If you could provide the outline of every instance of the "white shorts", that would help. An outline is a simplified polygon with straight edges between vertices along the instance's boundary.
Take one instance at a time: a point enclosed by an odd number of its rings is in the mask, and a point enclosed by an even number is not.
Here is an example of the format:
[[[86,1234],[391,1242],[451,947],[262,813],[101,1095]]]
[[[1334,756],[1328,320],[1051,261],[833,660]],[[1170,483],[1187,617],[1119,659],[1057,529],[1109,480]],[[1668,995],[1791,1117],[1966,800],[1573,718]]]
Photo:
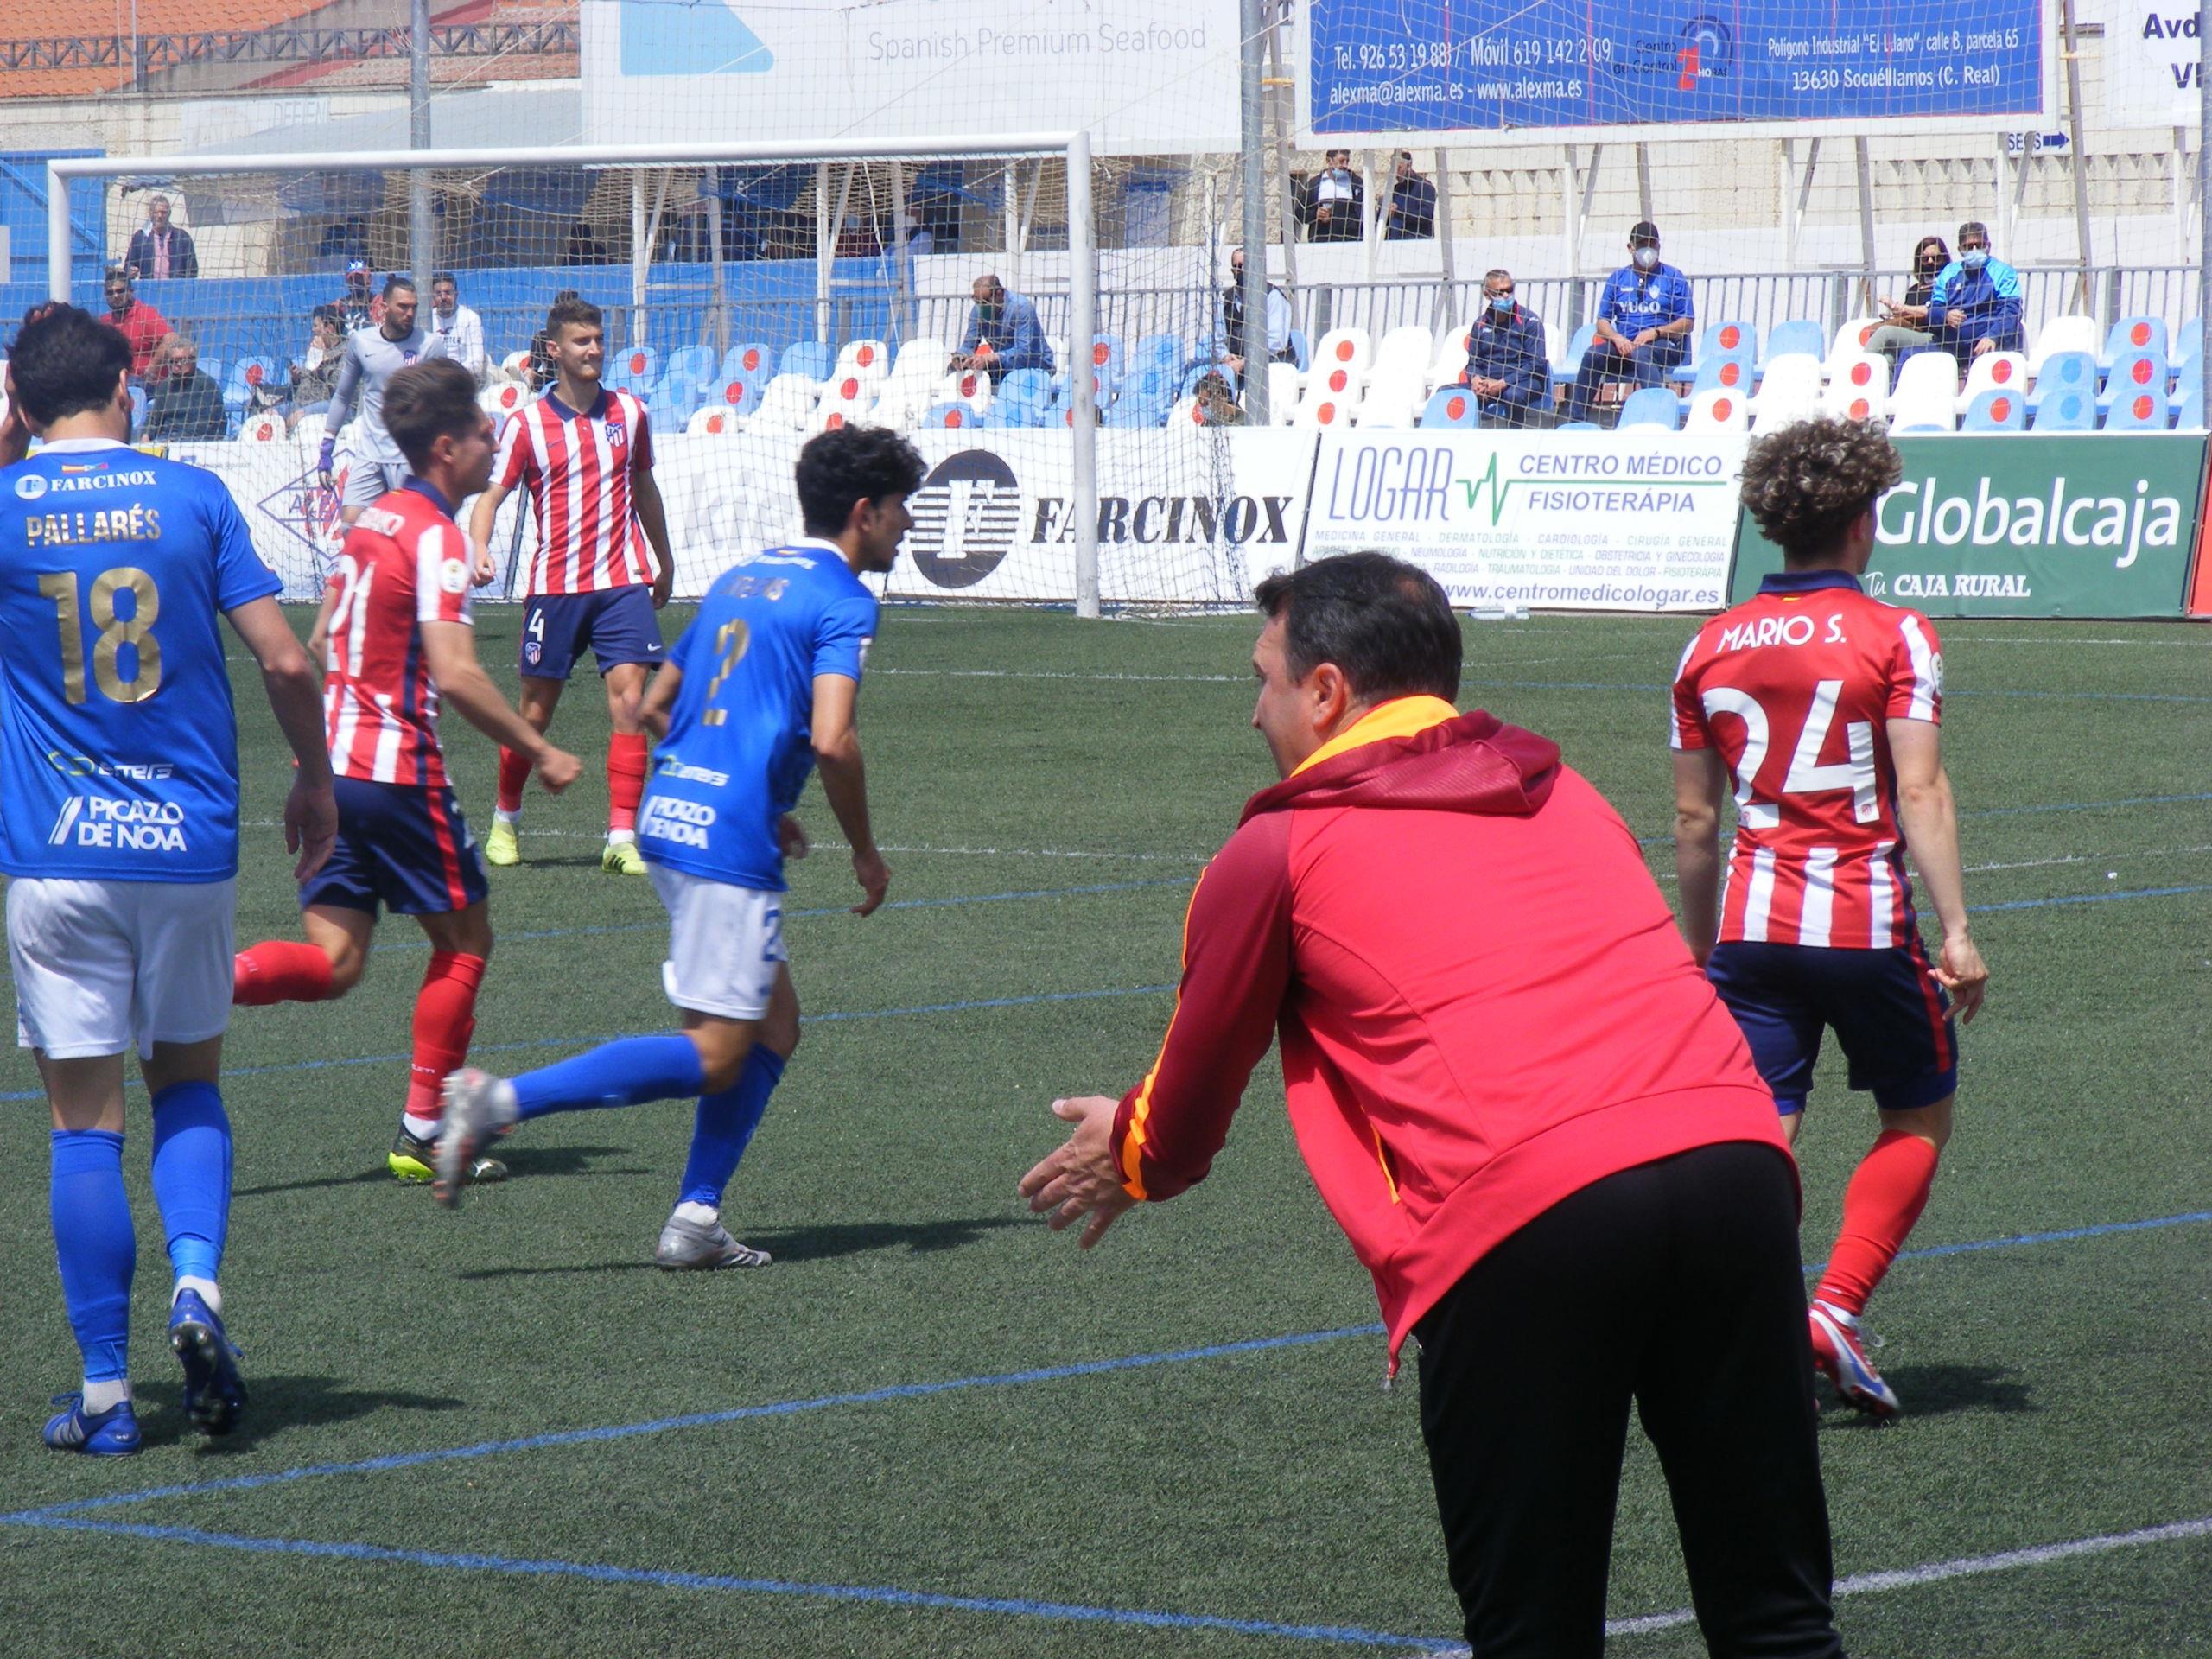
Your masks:
[[[746,888],[703,878],[648,861],[648,868],[671,922],[670,953],[662,969],[668,1000],[679,1008],[734,1020],[755,1021],[767,1011],[779,970],[787,961],[782,934],[783,893]]]
[[[195,1044],[225,1033],[231,1012],[236,880],[204,884],[20,878],[10,880],[5,898],[9,951],[17,1000],[19,1045],[57,1060],[118,1055],[133,1047],[148,1058],[155,1044]]]
[[[404,462],[382,462],[357,456],[345,461],[340,504],[341,510],[371,505],[386,492],[400,488],[413,474]]]

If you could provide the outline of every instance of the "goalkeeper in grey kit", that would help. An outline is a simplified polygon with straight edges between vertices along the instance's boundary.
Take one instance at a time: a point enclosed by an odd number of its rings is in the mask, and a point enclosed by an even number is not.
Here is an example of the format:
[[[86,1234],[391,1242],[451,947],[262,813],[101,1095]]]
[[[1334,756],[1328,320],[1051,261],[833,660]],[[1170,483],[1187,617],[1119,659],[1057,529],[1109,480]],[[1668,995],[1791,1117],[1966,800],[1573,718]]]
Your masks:
[[[411,474],[404,455],[383,419],[383,397],[393,374],[422,359],[448,356],[445,336],[425,334],[416,324],[417,293],[412,280],[396,274],[387,279],[383,292],[385,315],[378,327],[356,329],[346,338],[327,411],[317,469],[322,486],[332,489],[336,435],[356,411],[359,416],[355,461],[347,468],[340,505],[340,519],[349,528],[365,507],[388,491],[398,488]]]

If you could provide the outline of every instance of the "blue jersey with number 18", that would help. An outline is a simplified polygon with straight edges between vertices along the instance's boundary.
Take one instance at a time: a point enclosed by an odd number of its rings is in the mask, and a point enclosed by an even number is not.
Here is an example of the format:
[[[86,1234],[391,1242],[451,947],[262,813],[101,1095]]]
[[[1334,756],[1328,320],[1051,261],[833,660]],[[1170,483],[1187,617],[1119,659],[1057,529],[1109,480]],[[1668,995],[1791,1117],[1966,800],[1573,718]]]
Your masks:
[[[0,869],[15,877],[183,882],[221,881],[237,874],[238,798],[236,727],[219,619],[222,613],[281,590],[278,580],[255,554],[243,516],[213,474],[99,439],[50,443],[0,476]]]
[[[832,543],[808,540],[747,556],[713,584],[690,626],[668,655],[683,676],[639,818],[639,849],[649,861],[730,885],[779,893],[785,887],[776,820],[794,807],[815,763],[810,735],[814,677],[823,674],[861,679],[867,649],[877,626],[877,603]]]

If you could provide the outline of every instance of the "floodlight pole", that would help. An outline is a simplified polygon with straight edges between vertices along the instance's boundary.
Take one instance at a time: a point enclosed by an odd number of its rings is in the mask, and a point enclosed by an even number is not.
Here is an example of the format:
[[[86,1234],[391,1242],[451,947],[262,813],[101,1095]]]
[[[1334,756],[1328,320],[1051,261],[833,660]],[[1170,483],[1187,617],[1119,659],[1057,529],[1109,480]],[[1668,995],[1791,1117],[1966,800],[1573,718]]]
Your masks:
[[[429,0],[412,0],[410,29],[410,147],[416,150],[432,148],[429,62]],[[420,293],[427,295],[436,263],[435,234],[429,173],[418,168],[410,174],[410,266]]]
[[[1098,543],[1097,417],[1096,406],[1094,343],[1098,317],[1096,253],[1092,197],[1090,141],[1088,133],[1078,131],[1068,143],[1065,164],[1070,273],[1069,365],[1073,513],[1076,524],[1076,606],[1077,617],[1095,619],[1102,614]]]

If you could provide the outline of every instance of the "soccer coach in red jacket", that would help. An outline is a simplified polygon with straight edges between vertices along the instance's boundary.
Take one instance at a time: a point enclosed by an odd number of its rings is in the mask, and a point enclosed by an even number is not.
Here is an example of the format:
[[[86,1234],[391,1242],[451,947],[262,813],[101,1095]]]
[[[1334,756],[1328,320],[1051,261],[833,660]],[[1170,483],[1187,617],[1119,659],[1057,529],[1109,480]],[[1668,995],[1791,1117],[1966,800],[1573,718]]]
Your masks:
[[[1700,1623],[1713,1654],[1784,1659],[1841,1655],[1830,1616],[1831,1560],[1798,1251],[1796,1168],[1742,1036],[1694,965],[1624,821],[1545,738],[1456,708],[1462,636],[1440,588],[1421,570],[1375,553],[1330,557],[1261,584],[1255,715],[1283,780],[1254,797],[1191,899],[1178,1002],[1158,1062],[1127,1096],[1056,1101],[1074,1134],[1022,1180],[1022,1193],[1090,1246],[1130,1205],[1173,1197],[1205,1176],[1253,1068],[1279,1035],[1288,1109],[1305,1161],[1376,1287],[1393,1357],[1409,1332],[1419,1338],[1421,1421],[1467,1639],[1478,1659],[1573,1659],[1600,1652],[1614,1510],[1631,1400],[1668,1478]]]

